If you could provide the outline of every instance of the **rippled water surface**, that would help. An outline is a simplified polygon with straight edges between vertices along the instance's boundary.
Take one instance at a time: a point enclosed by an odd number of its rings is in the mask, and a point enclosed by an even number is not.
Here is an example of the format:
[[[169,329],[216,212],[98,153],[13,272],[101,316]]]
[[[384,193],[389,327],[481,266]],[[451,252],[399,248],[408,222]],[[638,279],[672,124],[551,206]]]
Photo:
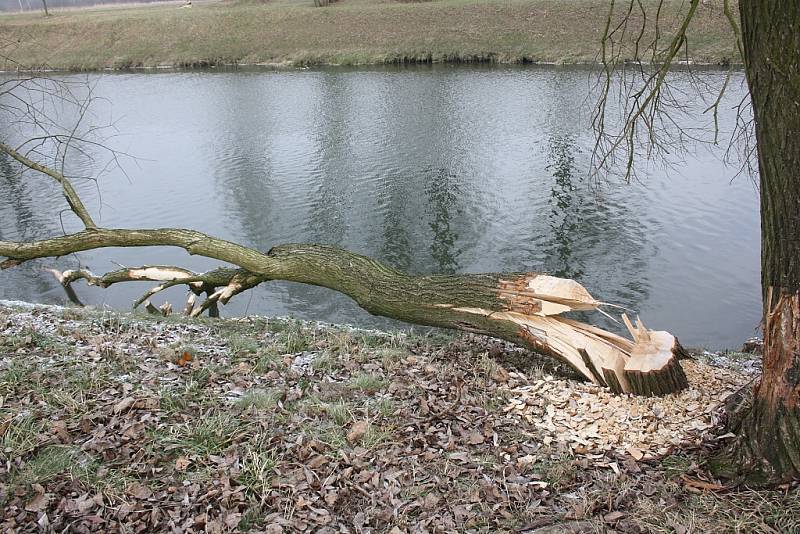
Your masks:
[[[97,117],[112,116],[118,135],[109,143],[138,158],[123,160],[123,168],[104,172],[98,183],[78,181],[88,203],[106,226],[187,226],[265,250],[284,242],[315,242],[339,245],[414,273],[542,270],[580,280],[598,298],[637,310],[648,326],[674,331],[685,344],[733,348],[755,332],[759,315],[759,232],[757,192],[748,177],[733,178],[738,168],[724,166],[719,155],[702,148],[670,168],[646,168],[637,184],[625,185],[610,181],[595,189],[586,180],[592,137],[585,106],[591,71],[572,68],[511,68],[491,69],[441,67],[433,68],[262,72],[207,72],[93,75]],[[0,297],[61,303],[64,291],[40,269],[45,265],[76,266],[78,261],[100,273],[117,265],[177,264],[196,269],[211,268],[217,263],[170,249],[119,249],[27,264],[0,274]],[[347,298],[326,289],[272,282],[234,300],[222,313],[277,314],[367,326],[387,326],[389,322],[369,316]],[[59,233],[62,201],[32,175],[19,176],[9,160],[0,158],[0,239],[38,238]],[[77,287],[88,302],[126,308],[147,286],[132,284],[105,289]],[[744,94],[737,75],[721,111],[720,124],[729,129],[736,113],[731,108]],[[75,176],[96,175],[98,164],[76,155],[67,170]],[[177,289],[167,297],[179,308],[182,295]],[[704,73],[720,82],[725,73]],[[706,106],[696,101],[691,108],[700,113]],[[690,126],[707,125],[707,114]]]

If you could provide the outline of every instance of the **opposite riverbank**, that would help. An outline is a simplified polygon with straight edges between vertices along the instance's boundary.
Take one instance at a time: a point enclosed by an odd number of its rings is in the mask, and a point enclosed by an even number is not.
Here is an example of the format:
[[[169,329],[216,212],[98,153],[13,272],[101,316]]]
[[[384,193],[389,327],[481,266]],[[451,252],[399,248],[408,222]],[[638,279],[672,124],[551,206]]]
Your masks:
[[[554,361],[489,338],[462,334],[383,332],[265,317],[196,320],[0,301],[0,531],[72,531],[341,532],[487,531],[550,534],[558,532],[795,532],[800,525],[800,493],[788,487],[759,491],[733,490],[709,478],[702,465],[710,450],[726,441],[721,419],[724,400],[758,375],[758,359],[744,353],[701,353],[682,363],[691,387],[679,394],[658,398],[621,396],[564,374]]]
[[[424,62],[470,62],[595,64],[609,4],[606,0],[441,0],[429,2],[402,2],[390,0],[341,0],[327,7],[314,7],[312,1],[277,0],[269,2],[197,2],[189,9],[177,3],[56,10],[47,18],[41,13],[2,14],[0,32],[3,37],[2,54],[15,60],[0,66],[6,71],[19,67],[32,69],[86,70],[255,64],[283,66],[346,65]],[[688,32],[689,60],[699,64],[722,64],[737,60],[733,34],[723,12],[721,1],[703,2]],[[666,0],[660,12],[661,38],[667,40],[678,23],[677,16],[685,2],[678,0]],[[627,29],[621,57],[631,58],[633,41],[642,24],[642,15],[634,15]],[[651,13],[649,26],[644,33],[642,43],[654,38]]]

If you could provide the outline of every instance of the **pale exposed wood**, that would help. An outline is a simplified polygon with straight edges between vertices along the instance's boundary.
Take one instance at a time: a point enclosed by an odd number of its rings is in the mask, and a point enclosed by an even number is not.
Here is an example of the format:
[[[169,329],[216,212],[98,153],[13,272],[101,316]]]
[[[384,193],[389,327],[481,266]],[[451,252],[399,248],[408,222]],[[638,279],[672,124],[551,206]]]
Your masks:
[[[592,297],[586,289],[580,284],[574,280],[561,278],[545,275],[539,275],[528,281],[528,287],[536,297],[549,301],[567,306],[572,310],[593,310],[597,309],[600,303]]]
[[[169,281],[187,278],[195,276],[195,273],[181,269],[177,269],[173,267],[147,267],[135,268],[129,269],[129,276],[133,279],[138,280],[161,281]]]
[[[590,325],[557,316],[542,316],[535,313],[530,315],[514,312],[498,312],[486,309],[461,307],[452,310],[514,322],[520,326],[529,343],[542,352],[557,354],[590,380],[601,385],[608,385],[622,392],[648,393],[646,384],[639,380],[639,375],[660,372],[681,373],[669,367],[677,360],[677,353],[680,349],[674,336],[666,332],[650,331],[639,320],[634,327],[623,313],[623,321],[629,328],[633,341]],[[572,301],[578,310],[592,302],[599,305],[582,286],[571,280],[559,285],[551,276],[546,297],[563,302]],[[669,378],[670,385],[674,381],[675,390],[685,387],[685,377]],[[664,386],[664,393],[673,391],[673,386]],[[566,288],[566,295],[558,294],[559,288]],[[614,379],[609,382],[608,375],[613,375]],[[580,298],[570,299],[574,295],[580,295]]]
[[[184,315],[189,316],[191,315],[195,305],[197,299],[197,295],[193,293],[189,293],[186,304],[184,308]]]

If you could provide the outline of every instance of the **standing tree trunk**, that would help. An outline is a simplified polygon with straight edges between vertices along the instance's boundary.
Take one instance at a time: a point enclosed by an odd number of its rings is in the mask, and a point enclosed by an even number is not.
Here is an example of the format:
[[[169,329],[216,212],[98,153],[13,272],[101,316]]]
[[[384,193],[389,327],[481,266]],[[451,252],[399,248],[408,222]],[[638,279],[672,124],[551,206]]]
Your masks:
[[[42,0],[43,5],[45,14],[47,16],[49,16],[49,14],[47,6],[46,0]]]
[[[780,482],[800,476],[800,322],[800,3],[775,0],[740,0],[740,7],[746,71],[754,113],[760,177],[762,241],[762,277],[764,344],[763,372],[760,382],[755,388],[752,406],[735,424],[738,438],[728,456],[727,474],[740,473],[750,482]]]

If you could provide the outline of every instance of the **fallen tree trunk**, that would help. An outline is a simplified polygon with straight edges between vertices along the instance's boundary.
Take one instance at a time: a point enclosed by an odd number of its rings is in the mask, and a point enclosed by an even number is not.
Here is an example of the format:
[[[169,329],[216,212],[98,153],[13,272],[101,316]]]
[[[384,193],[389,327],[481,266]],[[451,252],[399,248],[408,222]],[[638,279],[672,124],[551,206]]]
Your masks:
[[[632,340],[562,316],[567,312],[597,310],[603,305],[576,281],[535,273],[502,273],[414,276],[399,271],[374,260],[336,247],[308,244],[281,245],[265,253],[192,230],[168,228],[156,229],[110,229],[97,227],[67,179],[61,174],[33,162],[2,143],[0,148],[25,166],[48,175],[62,185],[62,194],[87,229],[76,233],[33,242],[0,241],[0,268],[7,269],[36,258],[56,257],[92,249],[116,247],[176,246],[192,253],[227,262],[240,268],[222,268],[200,274],[172,266],[125,268],[98,277],[87,270],[52,271],[74,302],[80,303],[70,284],[79,279],[104,287],[120,282],[148,280],[161,283],[136,301],[157,312],[147,299],[157,292],[177,284],[186,284],[195,296],[205,292],[208,298],[196,309],[193,296],[186,308],[192,316],[207,310],[214,315],[218,301],[224,304],[233,296],[268,280],[291,281],[330,288],[351,297],[367,312],[411,323],[473,332],[500,338],[561,360],[592,381],[616,391],[645,395],[669,394],[689,385],[677,360],[684,352],[677,340],[667,332],[647,330],[640,321],[635,326],[623,315]]]
[[[366,257],[330,246],[299,244],[282,245],[264,253],[189,230],[167,229],[145,230],[107,229],[98,228],[47,240],[20,243],[0,241],[0,254],[7,258],[0,266],[7,268],[34,258],[59,256],[78,251],[98,248],[165,245],[179,246],[194,254],[200,254],[239,265],[244,269],[221,269],[202,275],[171,267],[148,267],[119,270],[100,278],[85,271],[61,272],[59,278],[65,287],[80,277],[100,286],[131,280],[147,280],[167,282],[147,294],[152,294],[166,286],[184,283],[197,289],[222,288],[210,294],[225,303],[235,294],[267,280],[285,280],[326,287],[346,294],[370,313],[411,323],[466,331],[498,337],[539,352],[551,355],[568,364],[590,380],[616,391],[647,395],[672,393],[687,386],[686,379],[677,361],[682,351],[676,339],[668,333],[647,330],[641,323],[635,326],[626,320],[633,340],[563,317],[565,312],[594,310],[601,306],[578,282],[535,273],[520,273],[411,276]]]

